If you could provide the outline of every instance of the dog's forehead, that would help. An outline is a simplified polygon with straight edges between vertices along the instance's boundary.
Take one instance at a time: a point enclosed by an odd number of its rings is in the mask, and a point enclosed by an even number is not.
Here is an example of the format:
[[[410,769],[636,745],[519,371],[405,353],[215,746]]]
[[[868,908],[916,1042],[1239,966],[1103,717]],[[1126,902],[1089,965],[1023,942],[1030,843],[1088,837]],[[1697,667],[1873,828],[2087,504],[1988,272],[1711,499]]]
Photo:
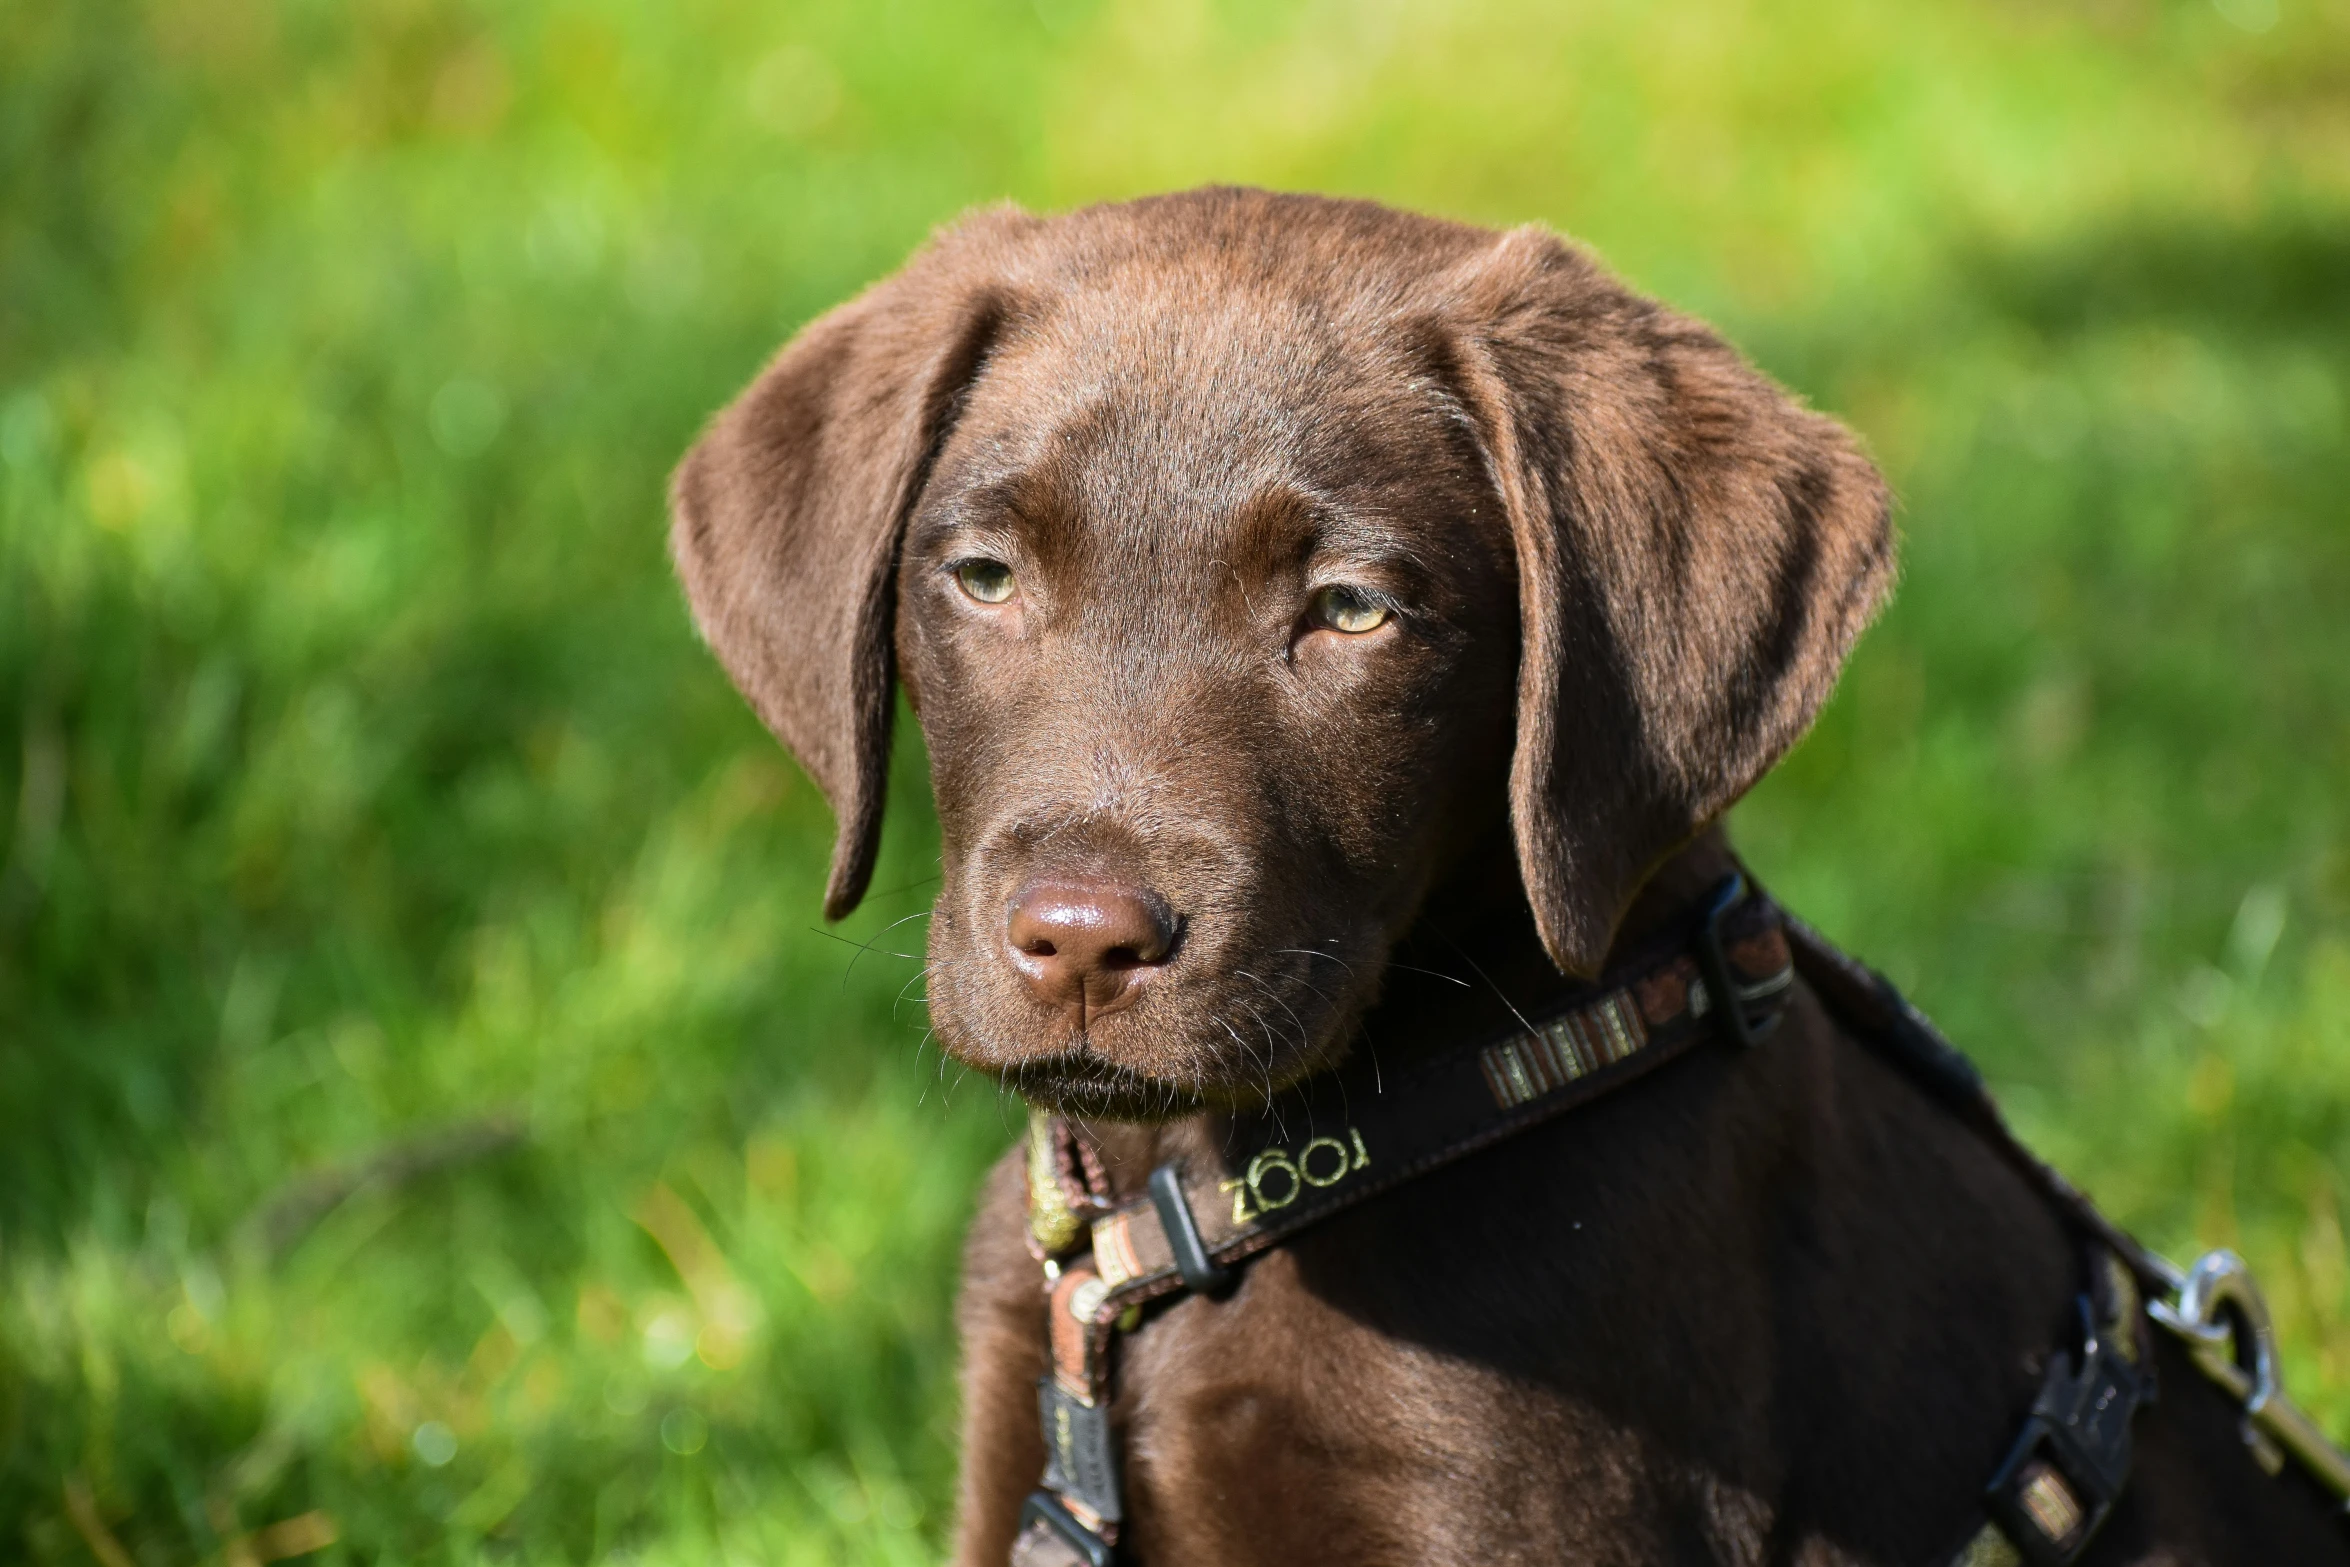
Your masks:
[[[1379,510],[1377,493],[1387,475],[1425,474],[1461,415],[1449,393],[1420,359],[1416,317],[1292,279],[1220,275],[1213,267],[1181,261],[1134,265],[1033,296],[996,345],[941,458],[940,475],[965,491],[1032,498],[1087,514],[1181,513],[1198,524],[1276,509]]]

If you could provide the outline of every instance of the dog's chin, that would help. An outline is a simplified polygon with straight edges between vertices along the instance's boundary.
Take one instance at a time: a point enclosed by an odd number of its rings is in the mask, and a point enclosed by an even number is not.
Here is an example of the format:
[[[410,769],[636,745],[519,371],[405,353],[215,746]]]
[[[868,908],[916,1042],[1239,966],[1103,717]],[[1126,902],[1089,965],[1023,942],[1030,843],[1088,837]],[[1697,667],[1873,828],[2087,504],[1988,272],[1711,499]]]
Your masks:
[[[1179,1082],[1132,1070],[1081,1050],[1027,1060],[1010,1069],[992,1068],[999,1081],[1032,1105],[1061,1115],[1092,1120],[1155,1122],[1178,1119],[1211,1107],[1216,1100],[1199,1081]]]
[[[1158,995],[1096,1017],[1083,1029],[1005,993],[944,987],[933,995],[930,1019],[944,1053],[1043,1109],[1075,1117],[1142,1123],[1165,1122],[1207,1112],[1263,1111],[1284,1090],[1341,1062],[1371,997],[1356,993],[1278,995],[1238,1011],[1248,1022],[1234,1028],[1217,997]],[[1262,1007],[1273,1007],[1285,1028],[1264,1027]]]
[[[1077,1118],[1138,1123],[1165,1122],[1208,1111],[1238,1112],[1267,1106],[1278,1093],[1327,1064],[1337,1051],[1324,1051],[1283,1071],[1268,1072],[1263,1063],[1209,1058],[1182,1075],[1132,1066],[1094,1049],[1080,1036],[1048,1054],[1029,1055],[1008,1062],[998,1051],[967,1054],[950,1046],[950,1052],[1039,1108]]]

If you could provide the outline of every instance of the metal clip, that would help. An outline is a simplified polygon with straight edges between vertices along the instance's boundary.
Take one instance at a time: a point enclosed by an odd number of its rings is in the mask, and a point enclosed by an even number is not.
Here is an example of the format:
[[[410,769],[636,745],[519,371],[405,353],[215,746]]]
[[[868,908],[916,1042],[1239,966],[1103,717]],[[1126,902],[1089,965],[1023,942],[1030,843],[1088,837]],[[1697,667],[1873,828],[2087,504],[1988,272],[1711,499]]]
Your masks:
[[[1746,896],[1744,877],[1734,872],[1719,885],[1708,907],[1696,946],[1696,955],[1708,993],[1709,1002],[1733,1042],[1749,1049],[1767,1039],[1780,1021],[1778,1012],[1769,1013],[1758,1022],[1748,1019],[1744,1003],[1785,987],[1785,978],[1764,982],[1758,987],[1740,986],[1729,964],[1721,937],[1721,926],[1728,912]]]
[[[1113,1544],[1076,1516],[1072,1510],[1050,1491],[1032,1491],[1023,1504],[1019,1533],[1011,1556],[1015,1567],[1116,1567],[1117,1557]]]
[[[2288,1453],[2332,1494],[2350,1504],[2350,1460],[2284,1392],[2278,1368],[2272,1321],[2263,1297],[2245,1261],[2228,1249],[2208,1251],[2180,1278],[2175,1302],[2151,1304],[2149,1311],[2156,1321],[2186,1342],[2199,1369],[2245,1405],[2244,1439],[2264,1468],[2274,1474]]]

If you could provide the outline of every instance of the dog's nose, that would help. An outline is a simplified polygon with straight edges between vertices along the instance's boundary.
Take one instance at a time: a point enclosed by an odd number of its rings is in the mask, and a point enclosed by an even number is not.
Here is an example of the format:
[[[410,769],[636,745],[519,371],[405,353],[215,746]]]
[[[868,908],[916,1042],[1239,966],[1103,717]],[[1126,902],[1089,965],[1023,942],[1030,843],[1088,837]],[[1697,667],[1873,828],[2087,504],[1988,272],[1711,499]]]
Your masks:
[[[1007,906],[1006,935],[1009,959],[1039,999],[1052,1006],[1076,1009],[1081,1023],[1132,1002],[1146,978],[1165,964],[1175,941],[1176,923],[1160,898],[1146,891],[1106,880],[1081,878],[1040,880],[1023,887]]]

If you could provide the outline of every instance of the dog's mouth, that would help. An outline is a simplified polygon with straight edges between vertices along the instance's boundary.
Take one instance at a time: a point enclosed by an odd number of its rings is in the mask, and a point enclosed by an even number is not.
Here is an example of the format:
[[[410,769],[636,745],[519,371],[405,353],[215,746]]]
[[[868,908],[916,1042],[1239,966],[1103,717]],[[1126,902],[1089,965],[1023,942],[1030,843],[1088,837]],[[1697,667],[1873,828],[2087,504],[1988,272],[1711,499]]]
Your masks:
[[[1033,1104],[1069,1116],[1137,1122],[1170,1120],[1205,1110],[1235,1111],[1266,1106],[1297,1081],[1332,1066],[1342,1057],[1352,1012],[1299,1015],[1299,1005],[1242,1010],[1232,1018],[1193,1015],[1187,1006],[1171,1016],[1147,1006],[1103,1020],[1090,1029],[1065,1035],[1046,1047],[966,1049],[949,1034],[949,1051]],[[1308,1009],[1314,998],[1299,997]]]
[[[1031,1104],[1066,1115],[1121,1121],[1155,1121],[1176,1118],[1213,1105],[1228,1096],[1229,1085],[1219,1085],[1204,1073],[1181,1079],[1139,1070],[1097,1053],[1080,1039],[1049,1055],[1029,1057],[1007,1067],[991,1068],[1001,1082]]]

